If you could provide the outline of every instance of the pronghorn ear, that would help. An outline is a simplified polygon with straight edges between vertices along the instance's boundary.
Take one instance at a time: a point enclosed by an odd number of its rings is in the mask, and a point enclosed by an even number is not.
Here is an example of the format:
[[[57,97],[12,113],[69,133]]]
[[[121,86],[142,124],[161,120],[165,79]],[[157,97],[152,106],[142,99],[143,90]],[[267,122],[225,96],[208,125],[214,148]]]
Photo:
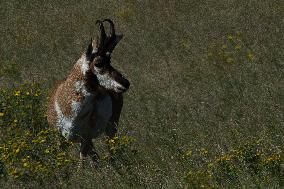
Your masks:
[[[90,60],[92,59],[93,49],[93,41],[91,37],[91,40],[88,46],[86,53],[86,57],[89,61]]]

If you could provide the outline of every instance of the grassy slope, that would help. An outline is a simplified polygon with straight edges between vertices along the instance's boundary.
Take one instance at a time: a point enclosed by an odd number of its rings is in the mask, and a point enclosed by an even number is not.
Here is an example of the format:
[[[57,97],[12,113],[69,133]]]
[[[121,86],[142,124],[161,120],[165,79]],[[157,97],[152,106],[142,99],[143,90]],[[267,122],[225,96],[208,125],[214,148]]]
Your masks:
[[[179,161],[181,151],[189,148],[193,149],[203,147],[208,149],[210,156],[232,149],[252,137],[261,137],[276,145],[283,144],[283,91],[283,3],[277,0],[249,1],[245,0],[179,1],[74,1],[46,1],[42,3],[30,0],[24,2],[12,1],[6,2],[1,1],[0,24],[0,60],[6,64],[15,63],[21,74],[22,80],[42,80],[50,86],[55,80],[64,78],[86,46],[88,40],[95,35],[95,19],[108,17],[114,19],[118,31],[126,35],[113,54],[113,65],[127,75],[131,83],[131,89],[125,96],[125,104],[121,121],[122,133],[128,133],[136,138],[136,146],[143,158],[137,167],[137,182],[142,185],[171,187],[180,186],[187,167]],[[242,62],[220,69],[206,60],[210,45],[222,43],[228,34],[240,31],[256,55],[256,60],[248,64]],[[114,182],[122,178],[114,174],[112,181],[105,185],[118,186],[125,183]],[[94,181],[94,183],[105,184],[108,179],[104,178],[100,181]],[[105,169],[105,177],[109,170]],[[82,183],[87,182],[87,177]]]

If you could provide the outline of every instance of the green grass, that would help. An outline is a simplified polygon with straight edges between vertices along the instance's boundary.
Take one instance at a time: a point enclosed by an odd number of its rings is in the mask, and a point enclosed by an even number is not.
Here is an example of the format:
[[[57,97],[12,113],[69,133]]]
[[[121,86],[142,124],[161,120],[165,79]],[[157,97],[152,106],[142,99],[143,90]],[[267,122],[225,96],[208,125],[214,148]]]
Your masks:
[[[114,161],[104,161],[98,170],[89,169],[77,173],[71,167],[69,179],[45,180],[51,188],[76,188],[80,186],[87,188],[97,187],[102,188],[157,188],[212,187],[279,188],[283,187],[283,166],[284,122],[283,53],[283,20],[284,4],[277,0],[249,1],[245,0],[179,1],[101,1],[56,1],[19,1],[0,1],[0,68],[0,86],[6,89],[27,81],[40,81],[44,88],[51,88],[55,81],[66,77],[73,65],[85,49],[90,38],[96,36],[95,20],[103,18],[113,18],[118,32],[124,33],[124,37],[112,55],[112,65],[125,74],[131,83],[130,89],[125,95],[125,101],[118,136],[126,135],[135,138],[130,147],[136,151],[129,149]],[[255,164],[260,165],[270,156],[280,154],[282,160],[278,162],[274,171],[268,171],[267,167],[261,168],[259,175],[249,168],[249,164],[241,159],[236,160],[233,165],[238,165],[232,180],[226,180],[226,170],[220,171],[222,167],[213,173],[213,180],[203,173],[208,170],[207,165],[237,150],[241,149],[249,143],[253,145],[256,141],[261,141],[257,148],[262,154],[260,160]],[[0,182],[6,188],[38,187],[39,183],[30,178],[24,182],[9,178]],[[99,152],[103,154],[107,151],[103,136],[95,142]],[[77,157],[78,146],[74,145],[70,153]],[[185,158],[185,154],[191,150],[193,154]],[[281,169],[282,164],[282,170],[273,175],[276,169]],[[252,158],[258,152],[251,152]],[[205,149],[207,153],[200,153]]]

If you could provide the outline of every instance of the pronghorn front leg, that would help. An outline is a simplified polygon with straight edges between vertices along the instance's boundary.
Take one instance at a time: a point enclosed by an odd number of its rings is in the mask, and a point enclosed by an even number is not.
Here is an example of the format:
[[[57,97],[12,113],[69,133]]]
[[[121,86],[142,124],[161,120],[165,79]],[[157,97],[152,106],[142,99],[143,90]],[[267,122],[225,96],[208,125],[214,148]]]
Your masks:
[[[111,117],[108,125],[107,126],[106,130],[106,134],[109,138],[113,138],[117,132],[117,129],[121,112],[123,104],[123,98],[122,94],[116,93],[112,93],[110,94],[112,101],[112,117]]]
[[[97,166],[99,162],[99,156],[96,152],[94,148],[93,143],[91,139],[86,139],[81,141],[80,152],[80,166],[82,166],[86,160],[88,156],[90,156],[95,166]]]
[[[89,155],[91,158],[94,166],[97,167],[99,163],[100,159],[100,158],[97,152],[96,152],[92,142],[91,143],[91,147],[89,153]]]

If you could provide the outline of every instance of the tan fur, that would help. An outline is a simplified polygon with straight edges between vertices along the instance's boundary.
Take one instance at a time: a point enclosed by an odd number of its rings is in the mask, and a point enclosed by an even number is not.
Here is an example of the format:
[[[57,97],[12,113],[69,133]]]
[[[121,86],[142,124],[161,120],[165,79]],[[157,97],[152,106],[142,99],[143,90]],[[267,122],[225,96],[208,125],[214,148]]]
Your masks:
[[[56,121],[57,115],[54,107],[55,103],[55,99],[58,102],[63,114],[68,117],[72,117],[72,113],[71,106],[72,100],[78,102],[83,102],[84,98],[84,97],[81,93],[77,93],[74,88],[76,80],[77,81],[83,81],[84,78],[82,73],[81,73],[79,65],[75,64],[75,65],[70,74],[65,81],[61,81],[56,84],[54,88],[55,88],[52,92],[48,107],[47,119],[50,125],[54,126],[56,125]]]
[[[76,64],[72,70],[70,74],[67,78],[65,82],[61,84],[60,89],[59,87],[56,94],[56,98],[61,108],[63,114],[68,117],[72,116],[72,112],[71,105],[72,101],[81,102],[83,102],[84,98],[83,94],[75,91],[75,83],[78,81],[83,81],[84,79],[83,75],[80,70],[79,66]]]
[[[58,88],[64,81],[65,80],[59,80],[61,81],[56,81],[55,85],[54,86],[50,91],[48,103],[47,110],[47,120],[50,126],[55,127],[56,123],[56,119],[57,115],[54,107],[55,102],[55,98],[56,92]]]

